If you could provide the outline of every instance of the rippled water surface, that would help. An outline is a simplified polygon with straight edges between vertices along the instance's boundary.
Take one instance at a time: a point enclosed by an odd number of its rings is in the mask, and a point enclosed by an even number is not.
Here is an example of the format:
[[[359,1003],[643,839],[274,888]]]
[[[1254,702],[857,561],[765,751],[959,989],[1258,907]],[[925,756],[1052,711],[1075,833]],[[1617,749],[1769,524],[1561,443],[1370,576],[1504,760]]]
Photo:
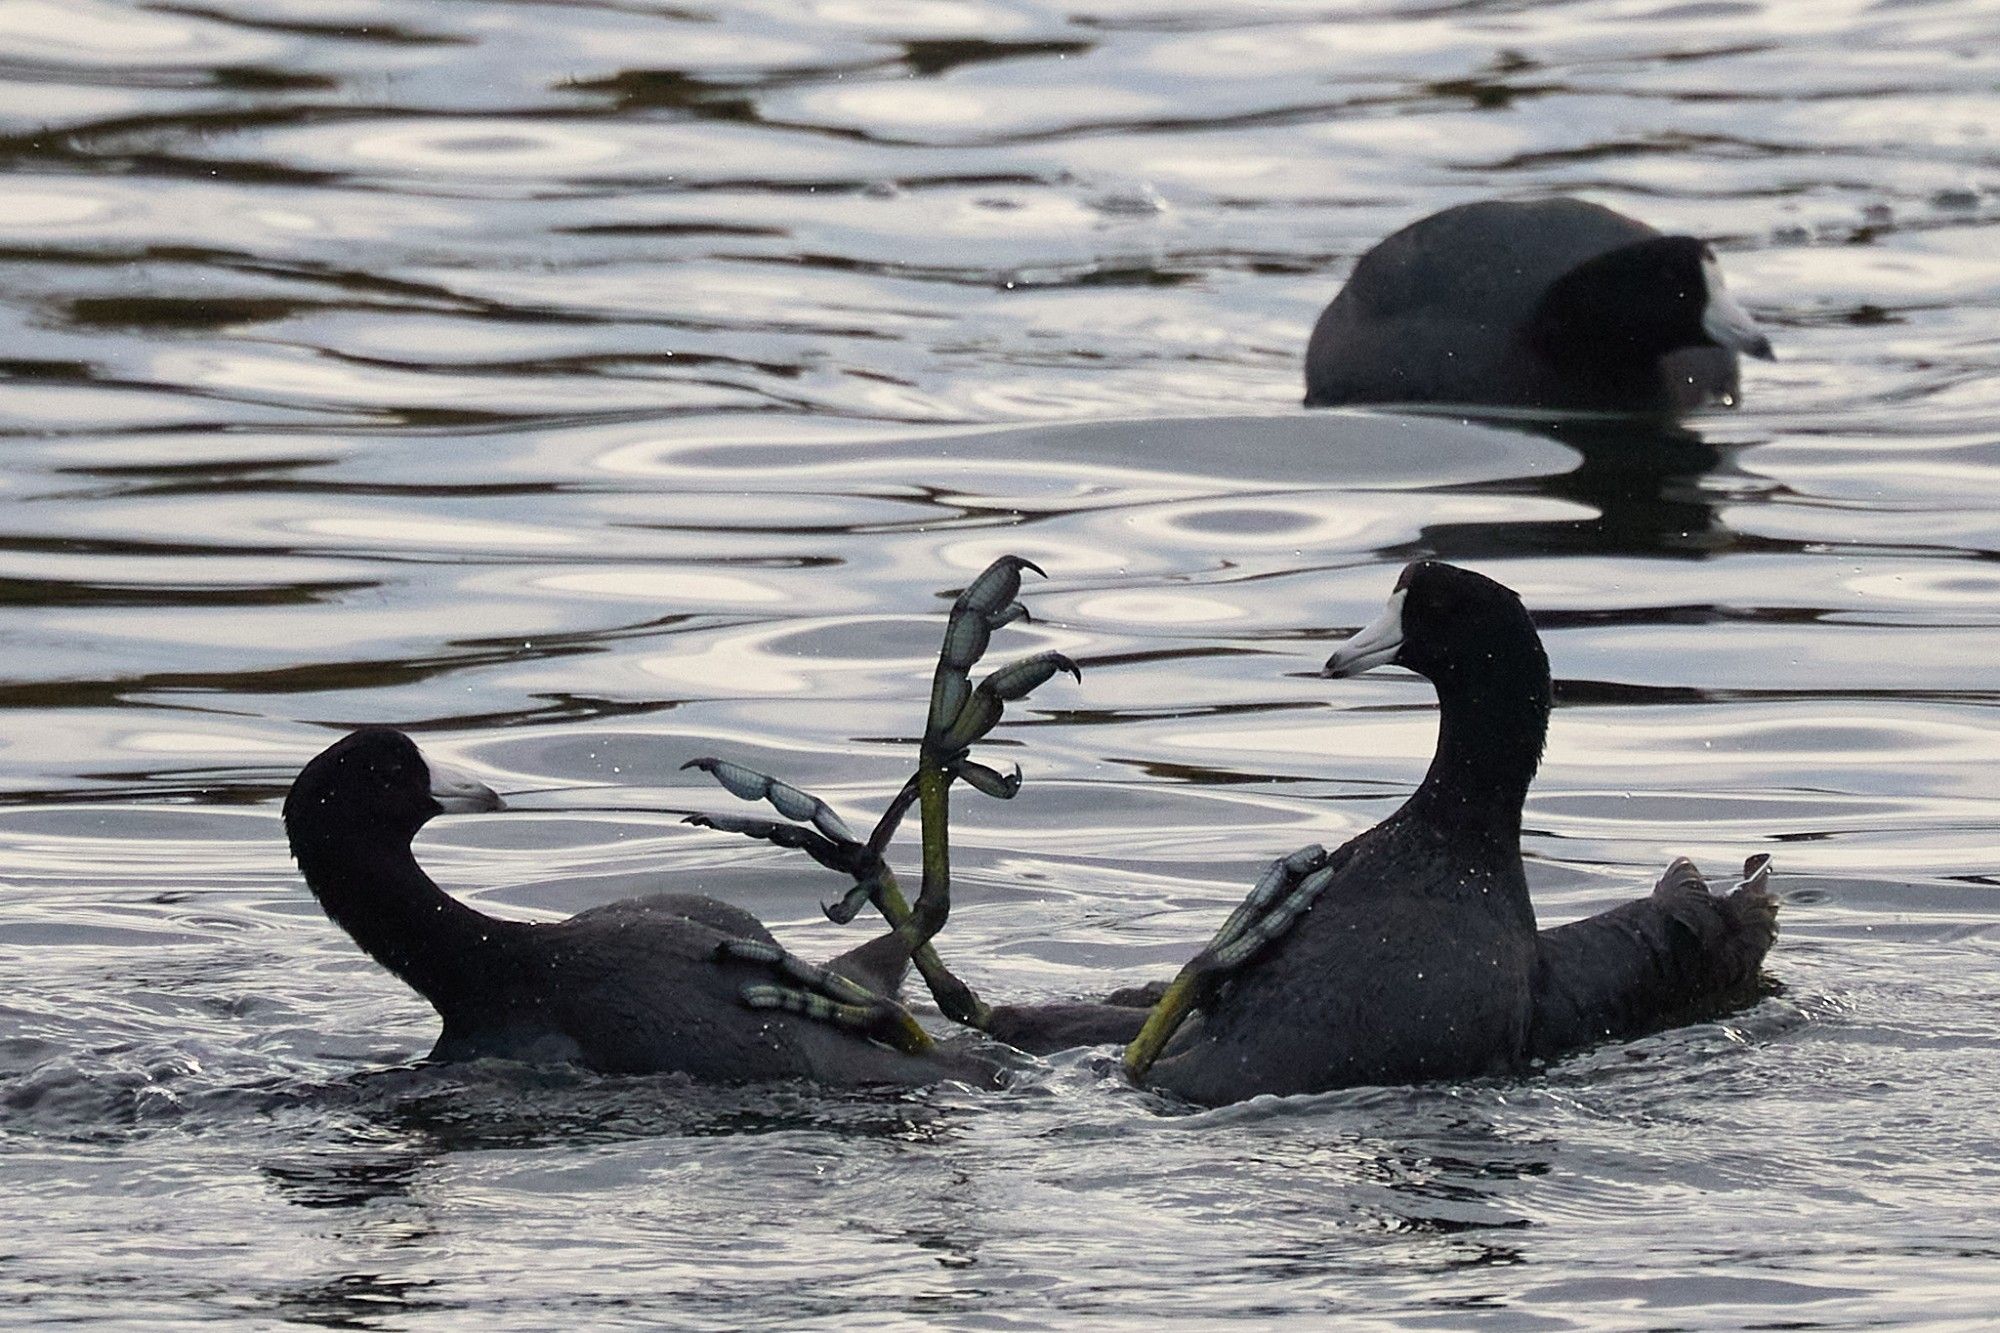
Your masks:
[[[1167,0],[660,3],[9,0],[0,6],[0,592],[0,1319],[171,1327],[242,1317],[346,1327],[1018,1327],[1335,1319],[1345,1326],[1565,1328],[1984,1326],[1999,1301],[2000,1003],[1995,704],[2000,697],[2000,16],[1984,1],[1172,4]],[[1048,568],[1008,649],[1063,648],[1089,669],[1014,711],[988,756],[1019,758],[1029,782],[1011,806],[962,796],[952,957],[994,996],[1057,996],[1165,975],[1207,935],[1264,858],[1380,819],[1421,774],[1435,720],[1422,680],[1306,675],[1420,552],[1465,561],[1519,588],[1546,630],[1560,706],[1527,819],[1531,877],[1545,924],[1631,897],[1677,852],[1717,869],[1771,850],[1787,905],[1768,997],[1734,1018],[1588,1054],[1531,1080],[1349,1093],[1189,1115],[1121,1084],[1104,1050],[1056,1056],[1006,1093],[719,1092],[516,1068],[416,1069],[436,1020],[321,916],[286,859],[275,804],[296,768],[344,725],[391,722],[520,798],[514,815],[439,821],[418,847],[439,880],[494,912],[546,917],[667,883],[744,903],[814,958],[861,937],[819,919],[823,873],[675,821],[729,802],[676,770],[693,754],[734,752],[872,813],[905,772],[946,595],[1002,551]],[[1746,372],[1746,404],[1675,437],[1297,409],[1305,332],[1357,254],[1402,221],[1465,198],[1565,191],[1710,237],[1784,359]]]

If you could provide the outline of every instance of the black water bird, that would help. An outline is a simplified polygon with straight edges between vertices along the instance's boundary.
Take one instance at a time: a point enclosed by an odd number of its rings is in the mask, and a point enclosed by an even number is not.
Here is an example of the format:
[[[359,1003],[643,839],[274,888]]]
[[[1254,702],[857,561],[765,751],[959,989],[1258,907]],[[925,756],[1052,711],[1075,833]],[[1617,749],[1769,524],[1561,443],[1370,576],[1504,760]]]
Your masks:
[[[974,1057],[936,1047],[892,999],[909,957],[897,937],[887,934],[818,969],[783,952],[754,916],[714,899],[667,893],[608,904],[550,924],[492,918],[448,895],[420,868],[410,846],[416,833],[436,814],[499,810],[502,801],[489,787],[429,760],[409,738],[395,730],[368,727],[339,740],[305,766],[288,794],[283,813],[292,853],[320,905],[368,954],[430,1002],[444,1022],[432,1059],[496,1058],[577,1063],[608,1073],[680,1073],[702,1082],[737,1083],[797,1077],[834,1085],[926,1083],[950,1077],[990,1083],[995,1067]]]
[[[1555,198],[1535,201],[1482,201],[1449,208],[1405,226],[1365,253],[1314,327],[1305,358],[1306,404],[1427,403],[1606,412],[1670,413],[1738,399],[1738,353],[1771,360],[1771,343],[1726,289],[1713,249],[1695,237],[1666,235],[1635,219],[1579,199]]]
[[[1741,887],[1726,896],[1711,894],[1690,862],[1676,861],[1650,897],[1576,923],[1537,933],[1520,852],[1522,805],[1541,756],[1552,701],[1548,660],[1524,607],[1508,588],[1475,573],[1433,561],[1405,568],[1382,616],[1345,642],[1324,673],[1339,678],[1393,663],[1427,676],[1439,692],[1440,726],[1433,762],[1418,789],[1391,817],[1330,853],[1313,846],[1281,860],[1167,992],[1127,1054],[1128,1073],[1191,1100],[1214,1105],[1247,1097],[1510,1072],[1605,1039],[1632,1037],[1754,996],[1760,963],[1775,937],[1777,904],[1766,888],[1766,857],[1751,858]]]
[[[948,789],[955,780],[1006,800],[1021,782],[969,761],[965,746],[998,720],[1000,699],[1017,697],[1023,667],[1037,684],[1065,660],[1045,655],[996,671],[975,691],[967,678],[994,629],[1026,614],[1013,600],[1024,562],[1005,558],[961,593],[946,628],[919,765],[866,841],[828,833],[817,797],[721,759],[696,762],[737,796],[770,802],[787,820],[697,815],[692,821],[799,849],[853,878],[855,886],[827,915],[845,922],[871,901],[899,932],[946,1016],[1029,1052],[1128,1041],[1126,1068],[1137,1080],[1214,1105],[1257,1095],[1516,1071],[1605,1040],[1625,1038],[1730,1008],[1755,995],[1759,966],[1775,935],[1776,900],[1766,891],[1766,857],[1753,857],[1736,892],[1715,896],[1688,861],[1675,861],[1651,896],[1569,925],[1537,932],[1519,849],[1522,804],[1540,757],[1552,699],[1547,659],[1529,617],[1512,591],[1482,576],[1433,561],[1406,568],[1382,617],[1352,637],[1327,665],[1336,677],[1395,662],[1432,678],[1442,702],[1439,744],[1425,782],[1389,820],[1332,852],[1313,845],[1277,860],[1211,942],[1171,983],[1128,988],[1101,999],[988,1005],[945,966],[933,943],[949,915]],[[925,881],[916,907],[907,902],[882,856],[906,810],[921,807]]]

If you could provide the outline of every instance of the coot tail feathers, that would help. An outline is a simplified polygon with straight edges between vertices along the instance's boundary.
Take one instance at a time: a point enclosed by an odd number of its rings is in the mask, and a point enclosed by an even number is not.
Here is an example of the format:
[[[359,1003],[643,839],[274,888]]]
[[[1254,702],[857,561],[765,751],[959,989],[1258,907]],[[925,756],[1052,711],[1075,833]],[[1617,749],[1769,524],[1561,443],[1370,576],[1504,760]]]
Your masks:
[[[1727,895],[1714,894],[1691,861],[1676,859],[1648,897],[1539,934],[1531,1057],[1542,1060],[1555,1059],[1601,1041],[1627,1039],[1726,1011],[1754,995],[1761,965],[1776,937],[1779,903],[1768,887],[1768,856],[1746,861],[1743,883]]]

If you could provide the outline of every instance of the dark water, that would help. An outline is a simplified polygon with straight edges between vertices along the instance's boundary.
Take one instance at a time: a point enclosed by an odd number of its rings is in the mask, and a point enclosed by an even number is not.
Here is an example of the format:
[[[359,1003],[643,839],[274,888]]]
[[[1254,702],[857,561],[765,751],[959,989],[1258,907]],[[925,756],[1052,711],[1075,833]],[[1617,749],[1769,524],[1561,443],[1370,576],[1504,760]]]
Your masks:
[[[1018,4],[983,0],[740,5],[11,0],[1,5],[0,378],[0,1319],[172,1327],[240,1318],[346,1327],[1019,1327],[1338,1320],[1341,1326],[1563,1328],[1987,1326],[2000,1254],[2000,889],[1995,889],[2000,628],[2000,19],[1986,3]],[[1185,1116],[1121,1085],[1102,1051],[1061,1056],[1009,1093],[839,1097],[492,1069],[413,1071],[434,1020],[318,915],[283,854],[275,798],[339,726],[396,722],[539,810],[436,824],[419,849],[441,880],[495,911],[548,915],[671,883],[743,902],[813,957],[858,938],[817,918],[824,876],[661,813],[728,802],[675,771],[692,754],[732,751],[871,813],[902,776],[947,590],[1008,550],[1050,569],[1015,648],[1059,647],[1095,663],[1082,688],[1053,684],[1002,731],[1029,782],[1012,806],[962,798],[952,956],[993,995],[1052,996],[1165,974],[1208,934],[1263,858],[1379,819],[1422,772],[1434,716],[1420,680],[1302,678],[1420,551],[1467,561],[1519,588],[1545,624],[1561,705],[1527,824],[1545,923],[1630,897],[1676,852],[1718,869],[1771,850],[1787,903],[1772,996],[1736,1018],[1594,1053],[1530,1081],[1358,1092]],[[1474,196],[1565,190],[1708,236],[1785,359],[1748,371],[1745,409],[1651,441],[1295,409],[1305,331],[1356,253],[1405,219]]]

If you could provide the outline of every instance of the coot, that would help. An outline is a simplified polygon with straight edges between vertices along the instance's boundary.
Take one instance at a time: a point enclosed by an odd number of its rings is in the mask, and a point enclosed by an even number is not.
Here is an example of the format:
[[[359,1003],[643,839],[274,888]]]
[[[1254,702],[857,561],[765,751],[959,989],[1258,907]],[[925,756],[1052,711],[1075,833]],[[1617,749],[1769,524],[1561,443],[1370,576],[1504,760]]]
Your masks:
[[[1712,895],[1689,863],[1677,861],[1650,897],[1570,925],[1538,933],[1520,856],[1522,803],[1541,756],[1552,699],[1547,657],[1527,613],[1510,589],[1471,571],[1428,560],[1405,568],[1382,616],[1348,640],[1328,662],[1325,674],[1340,678],[1392,663],[1429,677],[1439,696],[1440,724],[1434,757],[1423,782],[1395,814],[1332,852],[1310,847],[1278,862],[1211,944],[1183,970],[1127,1053],[1127,1071],[1150,1084],[1210,1105],[1252,1096],[1504,1072],[1605,1039],[1636,1035],[1747,999],[1776,931],[1776,902],[1766,887],[1766,857],[1751,858],[1743,886],[1727,896]]]
[[[1770,342],[1726,289],[1713,250],[1695,237],[1667,235],[1615,211],[1574,198],[1520,202],[1482,201],[1449,208],[1404,227],[1365,253],[1314,328],[1305,358],[1306,404],[1312,406],[1360,403],[1435,403],[1617,412],[1677,412],[1738,397],[1738,353],[1770,360]]]
[[[445,894],[417,864],[410,843],[421,827],[437,814],[500,809],[500,798],[488,787],[429,760],[406,735],[372,726],[337,741],[305,767],[287,795],[283,815],[293,855],[322,908],[371,956],[429,1001],[444,1022],[432,1059],[501,1058],[576,1062],[608,1073],[680,1073],[704,1082],[735,1083],[801,1077],[829,1084],[918,1084],[951,1077],[990,1082],[994,1068],[973,1056],[936,1049],[892,999],[909,954],[887,935],[818,970],[784,953],[753,915],[705,896],[663,894],[607,904],[552,924],[491,917]]]

